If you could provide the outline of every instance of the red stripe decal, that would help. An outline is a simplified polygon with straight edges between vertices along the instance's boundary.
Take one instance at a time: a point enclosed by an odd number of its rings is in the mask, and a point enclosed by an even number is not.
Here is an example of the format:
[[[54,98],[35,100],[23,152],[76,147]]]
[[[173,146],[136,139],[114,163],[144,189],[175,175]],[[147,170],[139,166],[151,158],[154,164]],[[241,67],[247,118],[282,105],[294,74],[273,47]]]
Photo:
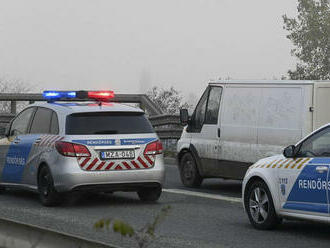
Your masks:
[[[135,161],[131,161],[131,162],[136,169],[140,169],[140,168],[136,162]]]
[[[105,169],[105,170],[109,170],[114,164],[114,162],[111,162]]]
[[[82,168],[90,159],[90,158],[86,158],[80,165]]]
[[[86,170],[90,170],[98,161],[98,160],[96,157],[92,162],[86,169]]]
[[[121,163],[128,169],[132,169],[127,162],[125,162]]]
[[[153,165],[153,161],[148,157],[150,156],[144,155],[145,159],[149,162],[151,166]]]
[[[119,165],[118,164],[115,168],[115,170],[122,170],[122,167]]]
[[[142,157],[138,157],[138,161],[146,168],[148,168],[148,165],[140,158]]]
[[[104,166],[105,162],[103,162],[105,161],[101,162],[95,170],[99,170]]]

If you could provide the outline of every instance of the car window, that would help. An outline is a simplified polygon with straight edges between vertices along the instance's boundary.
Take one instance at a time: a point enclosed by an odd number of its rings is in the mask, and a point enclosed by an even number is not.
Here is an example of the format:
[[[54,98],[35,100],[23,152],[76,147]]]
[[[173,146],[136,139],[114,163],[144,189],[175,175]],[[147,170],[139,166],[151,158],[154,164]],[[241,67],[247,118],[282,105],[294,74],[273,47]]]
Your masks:
[[[34,114],[35,108],[28,108],[20,113],[14,120],[12,123],[10,131],[10,135],[19,135],[26,134],[28,131],[28,129],[33,112]]]
[[[313,135],[303,142],[299,148],[299,150],[297,154],[297,157],[330,157],[330,128],[328,127]]]
[[[150,133],[154,133],[153,127],[149,121],[145,116],[144,113],[134,112],[88,112],[86,113],[75,113],[67,116],[66,121],[66,134],[75,135],[105,134],[129,134]]]
[[[52,113],[51,124],[50,133],[53,134],[58,134],[59,132],[59,127],[57,114],[54,112]]]
[[[220,104],[221,97],[222,91],[222,87],[211,87],[207,103],[206,113],[205,120],[205,124],[217,124],[218,120],[218,116]]]
[[[50,127],[52,115],[52,110],[44,108],[38,108],[35,114],[34,118],[32,122],[30,133],[46,134],[50,133]]]
[[[201,129],[204,123],[205,117],[206,107],[209,88],[207,88],[203,94],[192,116],[191,122],[190,125],[190,129],[189,131],[195,132],[199,132]]]

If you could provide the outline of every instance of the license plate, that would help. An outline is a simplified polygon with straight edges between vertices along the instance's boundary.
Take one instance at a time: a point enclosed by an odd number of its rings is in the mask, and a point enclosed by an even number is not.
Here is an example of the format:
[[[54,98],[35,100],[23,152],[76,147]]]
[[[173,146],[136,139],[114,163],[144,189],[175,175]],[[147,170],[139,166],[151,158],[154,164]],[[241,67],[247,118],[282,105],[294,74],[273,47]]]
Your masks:
[[[129,150],[116,150],[106,151],[100,152],[100,155],[101,159],[134,159],[135,157],[135,153],[133,149]]]

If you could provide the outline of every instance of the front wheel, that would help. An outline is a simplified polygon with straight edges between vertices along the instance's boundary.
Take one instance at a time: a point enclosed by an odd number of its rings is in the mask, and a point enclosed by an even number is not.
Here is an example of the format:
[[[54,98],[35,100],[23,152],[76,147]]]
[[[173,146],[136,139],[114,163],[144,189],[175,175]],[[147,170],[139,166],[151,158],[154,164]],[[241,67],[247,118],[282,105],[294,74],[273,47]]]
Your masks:
[[[244,201],[247,214],[251,223],[255,228],[263,230],[273,229],[275,227],[281,222],[277,215],[275,209],[272,197],[270,192],[267,186],[264,182],[260,180],[253,183],[248,187],[246,192]]]
[[[138,191],[137,193],[140,199],[140,200],[148,202],[153,202],[157,201],[160,197],[161,195],[162,189],[161,187],[157,187],[155,188],[145,188]]]
[[[180,172],[181,180],[184,185],[188,187],[198,187],[202,184],[203,179],[200,175],[194,158],[191,153],[185,153],[182,157],[180,161]]]
[[[50,170],[47,166],[43,166],[40,171],[38,175],[38,184],[39,198],[41,202],[44,206],[55,206],[59,204],[61,199],[59,193],[55,190],[52,176]]]

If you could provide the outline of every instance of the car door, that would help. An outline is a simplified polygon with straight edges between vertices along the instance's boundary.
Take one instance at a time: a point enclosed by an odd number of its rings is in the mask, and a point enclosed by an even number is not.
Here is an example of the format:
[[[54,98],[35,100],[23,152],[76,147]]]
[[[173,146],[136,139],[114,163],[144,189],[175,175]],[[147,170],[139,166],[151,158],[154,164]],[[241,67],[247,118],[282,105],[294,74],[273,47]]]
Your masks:
[[[8,139],[10,141],[3,165],[3,169],[1,175],[1,181],[8,183],[21,183],[25,165],[28,158],[30,152],[31,146],[25,145],[26,135],[28,135],[28,131],[30,126],[31,120],[35,112],[35,108],[31,107],[26,109],[19,114],[12,122]],[[2,149],[6,149],[5,147]]]
[[[37,170],[37,165],[39,165],[41,160],[44,159],[50,161],[46,157],[50,155],[47,152],[51,150],[51,147],[42,144],[46,142],[54,140],[54,135],[58,134],[58,130],[57,117],[55,112],[50,109],[42,107],[38,107],[31,123],[31,127],[28,134],[25,136],[21,142],[21,146],[25,148],[30,147],[30,152],[28,160],[26,161],[23,180],[24,184],[34,184],[35,182]]]
[[[283,166],[279,170],[279,184],[280,200],[282,204],[282,209],[285,211],[304,213],[308,214],[328,216],[329,212],[329,204],[328,200],[329,190],[329,177],[330,155],[330,127],[327,127],[313,134],[299,144],[296,148],[294,159],[285,160]]]
[[[195,148],[201,160],[202,164],[201,172],[203,176],[219,176],[219,167],[217,162],[219,155],[219,148],[220,128],[218,124],[219,111],[221,98],[222,94],[222,87],[218,86],[209,86],[205,91],[200,100],[192,116],[190,124],[187,131],[191,133],[191,143]]]

